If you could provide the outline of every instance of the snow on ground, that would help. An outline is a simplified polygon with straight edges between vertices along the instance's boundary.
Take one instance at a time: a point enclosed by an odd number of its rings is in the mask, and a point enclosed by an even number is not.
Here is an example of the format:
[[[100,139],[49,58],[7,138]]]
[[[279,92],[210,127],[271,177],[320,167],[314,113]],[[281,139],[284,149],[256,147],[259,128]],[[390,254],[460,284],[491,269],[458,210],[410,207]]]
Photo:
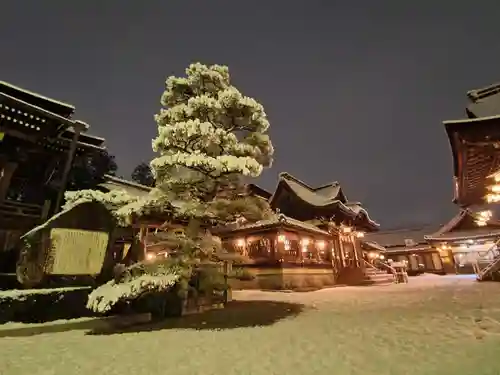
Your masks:
[[[340,287],[305,293],[292,293],[245,291],[233,293],[237,302],[225,309],[141,328],[131,332],[107,335],[86,335],[83,330],[26,337],[0,337],[0,375],[62,374],[69,375],[98,373],[104,375],[148,374],[204,375],[217,374],[286,375],[409,374],[426,374],[483,375],[500,373],[500,364],[497,359],[500,342],[500,283],[478,283],[471,277],[443,276],[421,276],[410,279],[410,284],[369,287]]]

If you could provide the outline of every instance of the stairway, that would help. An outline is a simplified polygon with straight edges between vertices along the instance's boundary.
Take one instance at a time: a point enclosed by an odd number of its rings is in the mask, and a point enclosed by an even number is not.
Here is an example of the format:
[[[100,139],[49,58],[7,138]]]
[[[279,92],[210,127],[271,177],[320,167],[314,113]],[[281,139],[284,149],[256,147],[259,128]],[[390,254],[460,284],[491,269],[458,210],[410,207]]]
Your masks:
[[[388,285],[394,283],[394,275],[387,273],[387,271],[383,271],[376,268],[367,266],[365,270],[365,285]]]
[[[494,274],[500,270],[500,257],[488,262],[482,261],[478,261],[476,267],[476,276],[478,281],[483,281],[496,279]]]
[[[492,253],[495,258],[493,260],[487,259],[479,259],[476,263],[474,268],[476,273],[476,277],[478,281],[494,280],[498,279],[495,274],[497,274],[500,269],[500,257],[498,253],[498,247],[500,243],[499,239],[488,251],[488,253]]]

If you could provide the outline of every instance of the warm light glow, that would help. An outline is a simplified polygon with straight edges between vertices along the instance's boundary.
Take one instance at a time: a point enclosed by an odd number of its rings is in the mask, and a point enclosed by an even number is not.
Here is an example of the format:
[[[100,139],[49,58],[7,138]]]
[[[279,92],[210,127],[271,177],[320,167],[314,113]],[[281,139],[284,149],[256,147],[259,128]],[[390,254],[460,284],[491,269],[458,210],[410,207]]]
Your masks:
[[[492,192],[496,193],[500,193],[500,185],[498,184],[496,184],[488,187]]]
[[[485,211],[481,211],[476,214],[478,217],[486,219],[490,219],[492,216],[493,215],[491,211],[489,210],[483,210]]]
[[[477,212],[475,216],[476,220],[475,221],[476,225],[481,226],[486,226],[488,222],[492,217],[493,215],[491,211],[487,210],[483,211]]]
[[[286,240],[286,236],[284,235],[278,235],[278,242],[285,242]]]
[[[377,257],[377,254],[375,253],[370,253],[368,254],[369,258],[372,258],[373,259]]]
[[[320,250],[324,250],[325,246],[326,246],[325,241],[318,241],[317,244],[318,249]]]
[[[301,240],[301,244],[304,246],[308,246],[309,244],[309,240],[308,238],[304,238]]]
[[[362,232],[356,232],[356,237],[360,238],[364,237],[364,233]]]
[[[495,179],[493,180],[496,182],[500,182],[500,172],[497,172],[493,174],[488,177]]]
[[[380,254],[379,257],[379,259],[383,260],[384,258],[385,260],[385,256],[382,254]]]
[[[350,233],[352,232],[352,228],[350,227],[343,227],[342,230],[344,233]]]
[[[156,254],[151,252],[147,252],[149,253],[146,253],[146,259],[148,260],[152,260],[156,258]]]
[[[244,247],[246,243],[244,239],[237,239],[236,242],[236,246],[240,247]]]
[[[500,194],[487,194],[485,198],[488,203],[495,203],[500,202]]]

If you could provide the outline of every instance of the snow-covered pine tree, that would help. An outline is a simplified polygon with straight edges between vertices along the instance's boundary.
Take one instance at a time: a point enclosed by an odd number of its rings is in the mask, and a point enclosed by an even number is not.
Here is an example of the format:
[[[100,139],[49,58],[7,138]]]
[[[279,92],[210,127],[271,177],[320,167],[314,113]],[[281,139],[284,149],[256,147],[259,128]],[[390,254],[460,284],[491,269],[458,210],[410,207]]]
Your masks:
[[[175,260],[169,259],[151,264],[134,265],[135,277],[130,271],[110,283],[114,288],[96,290],[90,298],[88,306],[109,306],[121,299],[116,294],[117,288],[126,289],[123,284],[129,284],[135,291],[123,293],[124,298],[140,295],[148,290],[152,284],[134,282],[139,277],[165,275],[171,286],[171,273],[179,274],[178,282],[183,282],[185,290],[193,272],[199,271],[200,263],[220,259],[220,243],[210,235],[206,225],[222,225],[241,219],[248,221],[256,221],[273,214],[266,202],[247,193],[243,179],[249,177],[258,177],[264,168],[271,165],[274,150],[268,134],[269,123],[263,106],[253,99],[243,95],[231,84],[228,67],[219,65],[207,66],[196,62],[186,69],[186,77],[169,77],[166,82],[166,89],[161,99],[162,109],[155,118],[158,128],[158,135],[153,141],[153,150],[159,154],[151,163],[157,186],[151,194],[151,199],[145,202],[148,212],[160,210],[164,207],[169,207],[169,215],[175,220],[184,222],[186,229],[183,233],[175,232],[159,234],[161,241],[168,244],[170,250],[176,253]],[[216,278],[208,277],[201,276],[207,284],[214,283]],[[111,290],[115,291],[112,300],[105,295],[112,295]],[[155,283],[152,290],[158,290]],[[146,285],[143,291],[141,285]]]
[[[228,67],[217,65],[207,66],[197,63],[189,66],[186,70],[186,77],[169,77],[161,101],[163,108],[155,118],[158,128],[158,135],[153,141],[153,150],[160,155],[150,163],[159,188],[169,194],[172,199],[185,202],[198,211],[205,212],[219,222],[228,222],[244,216],[247,220],[259,220],[265,212],[266,207],[261,200],[247,196],[244,192],[243,177],[259,177],[263,168],[270,166],[274,150],[268,134],[269,123],[263,106],[253,99],[242,95],[230,82]]]

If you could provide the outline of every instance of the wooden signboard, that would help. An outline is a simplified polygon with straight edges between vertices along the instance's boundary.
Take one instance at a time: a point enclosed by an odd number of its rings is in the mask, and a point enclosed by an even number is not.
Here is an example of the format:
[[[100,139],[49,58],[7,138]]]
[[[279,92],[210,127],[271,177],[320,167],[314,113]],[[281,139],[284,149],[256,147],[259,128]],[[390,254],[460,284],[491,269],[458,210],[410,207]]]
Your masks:
[[[104,232],[87,230],[62,228],[52,228],[50,232],[51,247],[50,252],[49,259],[44,270],[44,274],[57,275],[96,275],[100,273],[102,269],[108,246],[109,238],[109,234]]]

